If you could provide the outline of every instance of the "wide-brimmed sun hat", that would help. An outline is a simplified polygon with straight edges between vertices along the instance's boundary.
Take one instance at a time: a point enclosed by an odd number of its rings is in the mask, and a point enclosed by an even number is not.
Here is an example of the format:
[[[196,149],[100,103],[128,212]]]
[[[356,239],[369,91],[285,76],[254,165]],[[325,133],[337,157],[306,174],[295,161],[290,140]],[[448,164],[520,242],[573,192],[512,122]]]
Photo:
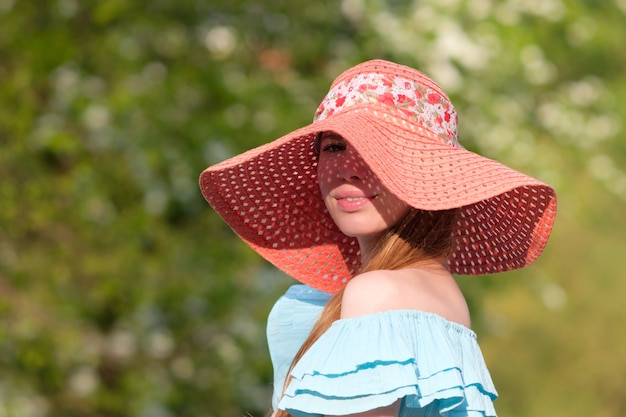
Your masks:
[[[424,210],[458,209],[455,248],[448,260],[450,272],[463,275],[479,275],[507,271],[523,267],[537,259],[546,245],[556,215],[556,193],[550,186],[497,162],[464,149],[458,141],[456,112],[443,90],[427,76],[412,68],[381,60],[371,60],[349,69],[336,79],[317,110],[313,123],[266,144],[207,168],[200,176],[200,186],[204,197],[246,243],[275,266],[301,282],[323,291],[334,293],[344,286],[360,267],[360,254],[357,239],[345,236],[333,222],[325,207],[317,184],[315,138],[318,133],[332,131],[346,139],[387,189],[410,206]]]

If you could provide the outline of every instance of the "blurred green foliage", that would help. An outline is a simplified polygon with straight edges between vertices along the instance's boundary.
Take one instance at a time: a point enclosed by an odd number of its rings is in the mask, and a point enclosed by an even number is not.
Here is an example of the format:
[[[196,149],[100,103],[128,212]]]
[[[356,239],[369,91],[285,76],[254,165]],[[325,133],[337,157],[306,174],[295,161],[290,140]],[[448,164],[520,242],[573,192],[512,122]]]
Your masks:
[[[626,414],[625,310],[623,306],[625,253],[626,144],[623,140],[626,111],[625,1],[527,0],[462,0],[418,1],[348,0],[319,2],[220,0],[53,0],[46,2],[0,0],[0,416],[101,416],[138,417],[263,415],[269,407],[271,373],[263,325],[272,303],[291,282],[246,248],[202,199],[196,181],[202,168],[307,124],[334,77],[349,66],[374,57],[392,59],[422,69],[443,85],[459,111],[462,140],[465,146],[554,184],[559,194],[559,214],[551,243],[535,266],[501,276],[459,279],[472,307],[476,329],[501,397],[496,404],[501,416],[622,416]]]

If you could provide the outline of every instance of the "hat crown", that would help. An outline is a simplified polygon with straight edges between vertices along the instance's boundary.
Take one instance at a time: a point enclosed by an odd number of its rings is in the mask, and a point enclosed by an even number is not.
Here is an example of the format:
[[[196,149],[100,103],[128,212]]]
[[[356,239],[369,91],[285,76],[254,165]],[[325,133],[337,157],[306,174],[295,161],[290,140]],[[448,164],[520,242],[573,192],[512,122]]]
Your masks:
[[[423,73],[414,69],[382,60],[376,60],[363,63],[343,73],[335,80],[327,94],[319,106],[314,117],[314,123],[344,111],[358,104],[367,103],[394,109],[400,116],[429,130],[442,139],[443,143],[455,147],[461,147],[458,140],[458,117],[456,111],[451,102],[440,86]]]

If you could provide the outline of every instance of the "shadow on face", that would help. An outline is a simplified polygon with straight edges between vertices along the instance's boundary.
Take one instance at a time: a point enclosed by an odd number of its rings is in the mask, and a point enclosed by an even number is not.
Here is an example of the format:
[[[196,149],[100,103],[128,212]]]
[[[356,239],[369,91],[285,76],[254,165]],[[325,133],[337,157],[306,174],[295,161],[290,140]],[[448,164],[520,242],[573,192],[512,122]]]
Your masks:
[[[315,148],[318,153],[317,175],[319,187],[325,202],[328,195],[335,196],[341,195],[362,196],[370,199],[373,206],[379,215],[388,226],[396,224],[409,210],[409,206],[389,191],[382,183],[379,178],[365,162],[354,146],[342,136],[332,132],[326,132],[316,136]]]

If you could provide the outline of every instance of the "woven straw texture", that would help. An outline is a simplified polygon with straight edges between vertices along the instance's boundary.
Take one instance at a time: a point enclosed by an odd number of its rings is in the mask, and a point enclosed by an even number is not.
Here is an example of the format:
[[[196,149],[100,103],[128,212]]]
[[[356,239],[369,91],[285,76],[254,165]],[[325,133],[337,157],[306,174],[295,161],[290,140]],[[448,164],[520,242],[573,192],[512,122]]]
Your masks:
[[[317,183],[316,165],[317,156],[313,146],[315,136],[320,132],[333,131],[347,140],[388,190],[413,207],[426,210],[459,209],[456,247],[449,259],[451,273],[466,275],[488,274],[521,268],[536,260],[546,245],[556,215],[556,195],[551,187],[533,178],[462,148],[457,141],[456,114],[447,97],[435,83],[416,70],[386,61],[375,60],[358,65],[338,77],[318,111],[315,122],[273,141],[208,168],[200,175],[200,187],[205,198],[243,240],[267,260],[299,281],[326,292],[336,292],[357,272],[360,265],[358,242],[338,230],[326,210]],[[344,105],[327,112],[325,105],[340,92],[353,92],[350,80],[363,80],[363,74],[374,75],[372,80],[391,79],[412,90],[436,94],[435,114],[425,118],[425,104],[418,101],[410,108],[400,105],[404,91],[395,91],[391,100],[383,100],[379,92],[341,100]],[[445,123],[429,123],[443,118]]]

